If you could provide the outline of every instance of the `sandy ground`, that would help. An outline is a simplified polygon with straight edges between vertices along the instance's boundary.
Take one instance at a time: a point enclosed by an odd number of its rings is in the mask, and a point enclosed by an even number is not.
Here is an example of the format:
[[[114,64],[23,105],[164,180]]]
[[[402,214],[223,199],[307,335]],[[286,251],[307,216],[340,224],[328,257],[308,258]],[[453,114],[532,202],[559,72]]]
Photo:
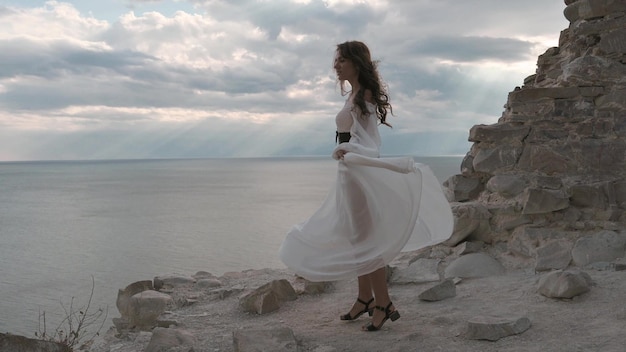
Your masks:
[[[569,300],[549,299],[537,293],[537,282],[541,274],[523,270],[509,271],[506,275],[484,278],[464,279],[458,284],[456,297],[437,302],[421,302],[416,296],[434,284],[390,285],[390,294],[402,318],[394,322],[388,321],[379,332],[362,332],[361,328],[370,318],[364,315],[354,322],[340,321],[338,317],[349,310],[356,296],[356,280],[336,282],[325,293],[314,295],[300,295],[297,300],[283,303],[278,311],[262,315],[243,313],[239,307],[239,289],[254,288],[275,279],[285,278],[295,283],[295,277],[285,270],[266,270],[227,274],[220,278],[223,283],[222,289],[235,288],[235,293],[221,299],[206,291],[190,290],[176,293],[199,298],[196,303],[173,311],[169,316],[180,323],[180,327],[194,334],[199,340],[193,351],[233,351],[233,332],[239,329],[267,329],[287,327],[293,330],[300,351],[330,352],[339,351],[524,351],[587,351],[626,352],[626,271],[603,271],[585,270],[595,282],[590,292]],[[486,315],[512,317],[521,315],[529,317],[532,324],[530,329],[521,334],[504,338],[494,342],[467,339],[464,335],[469,318]],[[101,341],[93,351],[114,351],[119,352],[142,351],[149,342],[150,333],[133,333],[121,339],[112,338],[113,332],[109,331],[106,344]]]

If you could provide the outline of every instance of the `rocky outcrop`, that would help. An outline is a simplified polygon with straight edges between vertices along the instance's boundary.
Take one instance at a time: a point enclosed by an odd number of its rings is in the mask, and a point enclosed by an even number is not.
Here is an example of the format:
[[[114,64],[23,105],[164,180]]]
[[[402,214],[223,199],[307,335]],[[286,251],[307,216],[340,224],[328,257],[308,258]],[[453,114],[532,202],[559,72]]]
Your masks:
[[[401,351],[414,349],[414,337],[419,336],[424,350],[499,350],[514,351],[525,345],[530,350],[562,350],[561,339],[574,339],[563,350],[570,350],[576,346],[604,347],[608,337],[612,344],[603,350],[620,350],[624,340],[621,328],[626,313],[620,299],[624,286],[623,273],[626,263],[622,260],[611,262],[613,270],[588,269],[588,273],[576,269],[558,270],[538,274],[526,269],[502,273],[502,265],[488,255],[489,248],[477,242],[461,244],[454,249],[441,245],[403,254],[389,265],[389,284],[394,303],[403,314],[400,323],[386,324],[382,333],[372,340],[360,341],[366,337],[360,327],[368,321],[367,314],[357,322],[341,322],[338,317],[354,302],[357,279],[330,283],[312,283],[286,270],[270,269],[252,270],[215,277],[221,286],[180,284],[159,293],[170,296],[176,303],[160,315],[153,329],[109,330],[103,342],[91,348],[91,352],[184,351],[321,351],[384,350],[389,343]],[[409,278],[415,271],[411,266],[436,264],[441,279],[432,283],[419,280],[394,283],[393,276],[400,273]],[[243,297],[270,295],[278,303],[274,310],[252,305],[253,309],[242,309]],[[504,345],[490,346],[479,340],[495,341],[517,335]],[[584,317],[594,315],[594,328],[590,328]],[[141,281],[128,287],[146,287]],[[569,333],[591,329],[589,334]],[[589,343],[589,337],[600,332],[593,342]],[[537,233],[527,233],[532,237],[539,238]],[[573,305],[564,311],[563,304]],[[381,337],[384,342],[374,345]],[[444,278],[446,272],[453,277]],[[532,328],[530,335],[524,332]],[[562,236],[557,232],[551,236]]]
[[[37,339],[33,339],[22,336],[0,333],[0,352],[72,352],[69,346],[54,342]]]
[[[566,0],[565,16],[570,22],[569,27],[561,32],[558,47],[551,48],[538,58],[536,73],[526,78],[523,85],[510,92],[502,115],[496,124],[473,126],[469,133],[469,141],[474,143],[461,164],[461,174],[453,176],[443,184],[457,216],[455,231],[448,244],[454,245],[468,239],[479,240],[489,244],[507,244],[501,247],[511,254],[534,262],[537,270],[562,269],[570,265],[587,266],[598,260],[609,262],[623,256],[626,249],[622,243],[626,219],[626,2],[614,0]],[[580,240],[594,237],[611,238],[612,251],[600,248],[603,244],[584,246],[576,244]]]

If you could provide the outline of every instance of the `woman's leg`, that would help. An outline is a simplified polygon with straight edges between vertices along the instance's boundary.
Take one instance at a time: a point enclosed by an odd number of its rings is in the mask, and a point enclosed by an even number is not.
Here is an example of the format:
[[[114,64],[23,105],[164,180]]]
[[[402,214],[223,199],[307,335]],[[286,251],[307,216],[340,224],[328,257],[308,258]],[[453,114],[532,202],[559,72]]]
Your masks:
[[[363,300],[366,301],[370,300],[373,296],[372,285],[369,274],[365,275],[363,275],[358,277],[358,287],[359,295],[358,297]]]
[[[366,274],[368,275],[358,276],[358,299],[362,301],[362,302],[356,301],[348,314],[350,317],[354,317],[367,308],[373,308],[374,304],[375,303],[371,302],[373,295],[372,286],[370,278],[370,274]],[[363,302],[370,302],[369,305],[367,307]]]
[[[388,291],[386,267],[383,267],[369,274],[370,283],[374,294],[375,300],[375,305],[384,308],[388,306],[391,301]],[[374,314],[371,322],[373,326],[380,327],[381,323],[385,317],[385,312],[378,309],[374,309]],[[389,309],[394,312],[395,307],[392,305]]]

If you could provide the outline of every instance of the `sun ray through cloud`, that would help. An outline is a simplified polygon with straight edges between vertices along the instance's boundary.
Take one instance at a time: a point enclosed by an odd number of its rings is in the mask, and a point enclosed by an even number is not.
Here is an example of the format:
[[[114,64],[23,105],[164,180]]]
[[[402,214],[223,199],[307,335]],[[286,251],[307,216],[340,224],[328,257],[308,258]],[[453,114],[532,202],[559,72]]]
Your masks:
[[[395,115],[390,120],[395,127],[382,133],[394,141],[386,144],[388,153],[462,153],[467,147],[465,137],[471,125],[497,121],[508,91],[523,83],[523,78],[534,73],[537,55],[558,43],[558,32],[566,26],[560,1],[535,0],[505,5],[495,0],[482,0],[470,3],[447,0],[434,1],[288,0],[265,1],[171,0],[152,1],[126,0],[121,2],[8,0],[0,9],[0,125],[12,135],[0,146],[0,159],[114,158],[171,156],[182,157],[295,155],[299,153],[325,155],[332,147],[334,115],[343,102],[331,65],[336,44],[346,40],[364,40],[372,50],[390,90]],[[426,142],[436,137],[450,142],[435,149]],[[94,144],[73,150],[79,141]],[[528,26],[527,18],[536,18],[538,25]]]

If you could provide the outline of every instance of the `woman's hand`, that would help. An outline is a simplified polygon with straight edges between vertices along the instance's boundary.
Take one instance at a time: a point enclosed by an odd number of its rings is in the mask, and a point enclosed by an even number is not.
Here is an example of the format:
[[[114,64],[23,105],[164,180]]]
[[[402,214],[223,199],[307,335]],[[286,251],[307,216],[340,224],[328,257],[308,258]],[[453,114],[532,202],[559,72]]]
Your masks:
[[[344,156],[347,152],[346,150],[340,149],[339,151],[338,149],[336,153],[338,157],[340,160],[343,160]]]

